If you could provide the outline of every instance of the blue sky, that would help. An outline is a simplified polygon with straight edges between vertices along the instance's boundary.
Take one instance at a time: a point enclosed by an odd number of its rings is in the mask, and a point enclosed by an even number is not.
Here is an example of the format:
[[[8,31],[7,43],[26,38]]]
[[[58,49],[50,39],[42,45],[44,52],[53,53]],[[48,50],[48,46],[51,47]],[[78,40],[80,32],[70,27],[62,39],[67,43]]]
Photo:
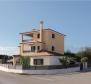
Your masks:
[[[68,36],[65,37],[65,50],[70,50],[74,52],[76,52],[80,49],[84,47],[91,47],[91,38],[90,40],[91,34],[91,1],[89,0],[88,1],[84,0],[63,0],[43,0],[45,1],[39,0],[4,0],[0,0],[0,48],[3,48],[1,53],[9,53],[12,51],[7,51],[8,49],[3,49],[5,48],[11,47],[15,49],[19,44],[20,38],[19,34],[20,32],[31,31],[32,28],[38,28],[39,26],[39,21],[42,20],[44,21],[44,26],[47,28],[51,28],[64,34]],[[8,48],[10,49],[12,48]]]

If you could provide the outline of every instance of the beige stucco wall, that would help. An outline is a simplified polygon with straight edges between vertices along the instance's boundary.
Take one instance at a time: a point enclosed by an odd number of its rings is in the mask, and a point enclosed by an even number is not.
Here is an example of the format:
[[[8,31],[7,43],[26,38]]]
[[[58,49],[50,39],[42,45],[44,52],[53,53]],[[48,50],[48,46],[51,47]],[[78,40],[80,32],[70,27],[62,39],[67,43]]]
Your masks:
[[[61,53],[59,54],[64,54],[64,35],[62,35],[56,32],[49,30],[44,29],[43,32],[43,36],[42,34],[43,38],[43,43],[46,43],[42,45],[42,43],[37,43],[37,42],[33,45],[37,47],[38,46],[40,46],[40,49],[49,50],[47,51],[52,51],[51,49],[53,45],[55,47],[55,51],[53,52]],[[21,48],[20,46],[20,54],[23,56],[30,56],[35,53],[29,52],[25,53],[22,51],[26,50],[24,51],[29,50],[31,51],[31,46],[34,46],[32,45],[26,44],[22,45],[24,44],[20,44]],[[33,40],[38,41],[40,41],[39,37],[38,39],[37,36],[38,32],[39,33],[39,31],[37,32],[33,32]],[[52,34],[55,34],[55,38],[52,38]]]
[[[39,40],[41,39],[37,38],[37,34],[41,33],[39,31],[35,32],[37,31],[33,32],[33,38],[32,39],[37,41],[41,41]]]
[[[31,51],[31,46],[36,46],[36,50],[38,45],[39,47],[40,45],[40,51],[42,48],[41,43],[36,43],[32,45],[26,44],[21,44],[20,51],[21,56],[34,56],[34,53],[36,55],[37,54],[37,50],[34,52],[22,52],[25,51]]]
[[[51,51],[51,47],[54,46],[55,47],[55,51],[53,51],[59,53],[64,54],[64,36],[59,34],[59,33],[54,32],[49,30],[45,30],[44,34],[43,32],[44,36],[43,34],[44,38],[43,36],[44,39],[43,39],[46,44],[44,45],[46,45],[46,49],[49,51]],[[55,34],[55,38],[52,38],[52,34]]]

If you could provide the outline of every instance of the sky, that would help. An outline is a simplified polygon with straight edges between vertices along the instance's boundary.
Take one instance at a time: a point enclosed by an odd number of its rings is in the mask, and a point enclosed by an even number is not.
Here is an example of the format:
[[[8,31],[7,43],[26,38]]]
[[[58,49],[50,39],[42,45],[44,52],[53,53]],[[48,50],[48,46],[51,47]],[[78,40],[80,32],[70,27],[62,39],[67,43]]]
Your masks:
[[[85,47],[91,47],[91,38],[90,40],[91,34],[91,0],[0,0],[0,54],[9,54],[7,55],[17,54],[19,53],[18,48],[20,40],[20,36],[19,33],[22,32],[30,31],[34,28],[38,28],[39,27],[39,23],[42,19],[44,22],[44,27],[46,28],[50,28],[62,33],[66,35],[65,38],[65,51],[69,50],[73,52],[77,52],[81,49]]]

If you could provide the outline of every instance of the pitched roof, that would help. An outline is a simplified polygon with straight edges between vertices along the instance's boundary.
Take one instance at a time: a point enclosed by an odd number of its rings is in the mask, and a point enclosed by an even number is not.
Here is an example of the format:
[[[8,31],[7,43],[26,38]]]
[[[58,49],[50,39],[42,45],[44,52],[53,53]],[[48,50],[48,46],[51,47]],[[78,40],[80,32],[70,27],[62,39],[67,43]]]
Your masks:
[[[46,50],[42,50],[38,52],[46,52],[50,54],[51,55],[58,56],[62,56],[64,55],[56,52],[54,52]]]
[[[39,28],[37,31],[37,29],[33,29],[33,30],[29,32],[24,32],[19,34],[31,35],[34,33],[32,32],[39,32]],[[52,29],[48,28],[47,29],[43,29],[43,30],[47,30],[55,32],[61,35],[65,36],[67,36],[63,34]]]
[[[49,30],[57,33],[64,36],[67,36],[63,34],[52,29],[48,28],[43,30]]]

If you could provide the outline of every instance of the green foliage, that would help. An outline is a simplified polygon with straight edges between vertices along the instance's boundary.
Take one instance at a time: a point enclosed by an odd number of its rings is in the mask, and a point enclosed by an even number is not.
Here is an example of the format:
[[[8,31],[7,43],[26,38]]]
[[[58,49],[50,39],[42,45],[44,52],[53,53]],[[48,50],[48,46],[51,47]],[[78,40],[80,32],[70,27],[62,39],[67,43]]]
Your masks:
[[[24,66],[30,66],[30,57],[26,56],[21,56],[20,60],[20,64]]]
[[[91,48],[85,48],[84,50],[77,53],[78,56],[83,57],[87,57],[91,56]]]
[[[84,50],[80,51],[76,54],[77,58],[79,58],[80,63],[81,62],[85,61],[85,58],[87,61],[87,58],[90,62],[91,60],[91,48],[84,48]]]
[[[74,53],[70,51],[69,50],[64,53],[65,57],[66,55],[68,60],[72,59],[70,60],[74,60],[73,59],[78,62],[83,62],[88,60],[88,62],[91,62],[91,48],[87,47],[88,48],[84,48],[83,50],[76,53]],[[70,58],[71,59],[69,59],[69,58]]]
[[[68,50],[69,51],[67,51],[63,54],[68,57],[68,58],[72,60],[76,60],[77,59],[76,54]]]
[[[82,59],[81,57],[81,63],[83,63],[88,61],[88,58],[87,57],[83,57]]]
[[[70,57],[75,57],[76,56],[74,52],[73,54],[72,52],[68,50],[68,51],[65,52],[64,55]]]
[[[61,65],[67,66],[69,64],[68,60],[66,56],[63,57],[58,60],[63,64]]]
[[[76,54],[72,52],[69,50],[64,53],[64,54],[66,57],[68,65],[69,64],[75,64],[77,57],[76,59]]]

